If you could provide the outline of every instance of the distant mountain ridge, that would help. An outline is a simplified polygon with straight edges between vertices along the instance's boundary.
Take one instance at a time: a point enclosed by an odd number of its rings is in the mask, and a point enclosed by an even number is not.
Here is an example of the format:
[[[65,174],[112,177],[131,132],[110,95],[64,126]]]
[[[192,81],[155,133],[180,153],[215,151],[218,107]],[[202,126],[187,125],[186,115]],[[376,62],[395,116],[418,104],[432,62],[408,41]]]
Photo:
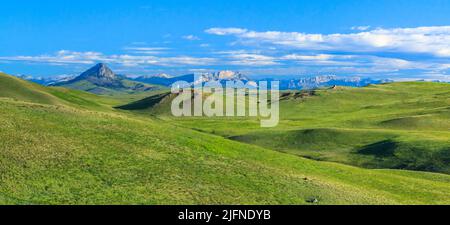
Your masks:
[[[362,87],[372,84],[377,84],[394,82],[391,80],[386,79],[382,80],[376,80],[371,78],[351,77],[340,77],[333,75],[324,75],[322,76],[317,76],[290,80],[291,81],[282,81],[280,85],[284,87],[284,89],[314,89],[322,87],[339,86]]]
[[[68,75],[63,75],[48,77],[36,77],[29,75],[16,75],[18,78],[36,83],[42,85],[46,86],[51,85],[57,83],[68,81],[74,78],[74,76]]]
[[[189,75],[178,76],[180,77],[162,76],[142,76],[132,79],[135,81],[144,83],[148,84],[159,85],[169,87],[174,83],[178,81],[185,81],[191,84],[194,80],[194,74],[187,74]]]
[[[143,76],[135,78],[134,80],[137,81],[149,84],[161,85],[169,87],[174,83],[178,81],[184,81],[189,83],[194,84],[201,82],[218,81],[241,81],[246,82],[251,80],[240,72],[231,71],[225,70],[227,71],[223,71],[208,73],[196,73],[175,77],[170,76],[166,74],[162,74],[154,76]]]
[[[268,81],[280,81],[280,90],[302,90],[315,89],[323,87],[341,86],[358,87],[362,87],[374,84],[378,84],[394,82],[394,80],[386,79],[378,79],[358,77],[348,77],[332,75],[322,75],[298,78],[286,78],[278,79],[274,78],[252,79],[239,72],[227,70],[215,72],[197,73],[188,74],[176,77],[165,73],[154,75],[147,75],[132,78],[116,74],[105,64],[99,63],[75,78],[72,76],[64,76],[44,78],[40,77],[36,78],[35,77],[22,75],[17,77],[44,85],[59,86],[65,86],[70,88],[83,90],[98,94],[104,93],[106,89],[125,91],[143,91],[150,90],[156,86],[171,87],[171,85],[178,81],[184,81],[192,84],[196,84],[200,82],[217,81],[224,83],[227,81],[241,81],[245,83],[249,82]],[[432,82],[443,82],[448,83],[447,81],[436,80]]]
[[[127,77],[115,74],[107,65],[103,63],[99,63],[81,74],[73,79],[53,84],[51,86],[60,86],[69,88],[74,89],[86,91],[96,94],[113,94],[119,92],[123,92],[132,93],[137,92],[150,91],[159,88],[153,85],[146,84],[128,79]]]
[[[370,78],[352,77],[340,77],[333,75],[322,75],[318,76],[307,77],[296,79],[279,79],[281,80],[273,79],[262,79],[257,81],[280,81],[280,90],[306,90],[315,89],[323,87],[343,86],[354,87],[363,87],[367,86],[371,84],[378,84],[394,82],[393,80],[383,79],[385,80],[379,80]]]
[[[253,80],[239,72],[229,71],[218,71],[220,72],[208,73],[202,73],[190,74],[178,77],[150,76],[143,76],[133,79],[136,81],[151,84],[161,85],[169,87],[174,83],[178,81],[185,81],[189,83],[195,84],[200,82],[219,81],[223,82],[228,81],[241,81],[245,83],[259,81],[280,81],[280,89],[285,90],[295,90],[314,89],[322,87],[340,86],[363,87],[372,84],[390,83],[394,81],[386,79],[380,80],[370,78],[352,77],[340,77],[333,75],[324,75],[308,77],[296,79],[282,79],[278,80],[274,78],[260,79]]]

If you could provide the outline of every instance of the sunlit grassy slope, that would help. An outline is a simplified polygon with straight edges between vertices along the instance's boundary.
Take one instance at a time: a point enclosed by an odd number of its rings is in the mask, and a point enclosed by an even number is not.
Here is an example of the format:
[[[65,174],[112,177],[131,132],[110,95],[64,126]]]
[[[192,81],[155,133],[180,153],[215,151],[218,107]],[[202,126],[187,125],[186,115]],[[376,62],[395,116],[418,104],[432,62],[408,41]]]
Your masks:
[[[317,90],[312,93],[293,93],[287,92],[282,94],[280,113],[281,117],[279,126],[273,129],[261,128],[258,119],[240,118],[174,118],[170,116],[170,104],[158,104],[143,112],[156,114],[161,118],[195,129],[233,139],[239,141],[319,160],[339,162],[369,168],[393,168],[450,173],[450,84],[425,82],[406,82],[371,86],[363,88],[342,88]]]
[[[370,170],[333,163],[314,161],[248,144],[237,142],[218,136],[196,131],[157,119],[132,114],[113,109],[114,100],[83,93],[37,86],[0,74],[0,141],[0,203],[5,204],[309,204],[315,200],[320,204],[450,204],[450,175],[394,170]],[[6,89],[13,84],[17,89]],[[91,101],[101,102],[92,106]]]
[[[0,73],[0,98],[2,98],[17,101],[21,101],[61,106],[66,105],[83,108],[110,110],[110,106],[123,103],[124,102],[116,99],[102,97],[82,91],[72,90],[56,87],[45,87],[31,82],[25,81],[15,77]]]

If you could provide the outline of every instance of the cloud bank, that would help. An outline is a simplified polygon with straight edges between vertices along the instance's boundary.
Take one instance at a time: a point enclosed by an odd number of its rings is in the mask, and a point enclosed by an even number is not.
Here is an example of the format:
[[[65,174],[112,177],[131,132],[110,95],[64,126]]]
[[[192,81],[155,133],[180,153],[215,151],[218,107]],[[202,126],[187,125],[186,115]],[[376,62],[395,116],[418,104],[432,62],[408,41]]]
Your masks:
[[[388,52],[429,54],[438,57],[450,57],[450,26],[433,26],[431,27],[403,28],[386,29],[378,28],[377,29],[354,33],[316,34],[293,32],[268,31],[260,32],[239,28],[212,28],[205,31],[206,33],[223,36],[231,35],[237,37],[244,43],[261,43],[277,45],[291,48],[307,50],[348,51],[346,52]],[[369,27],[356,27],[353,29],[358,31],[370,29]]]
[[[98,52],[81,52],[62,50],[51,55],[29,56],[0,57],[0,60],[17,61],[22,61],[39,63],[62,64],[92,64],[100,62],[115,64],[132,67],[133,66],[152,66],[150,65],[167,67],[190,66],[210,65],[216,63],[216,59],[212,58],[204,57],[178,56],[170,57],[160,57],[148,55],[133,55],[128,54],[114,55],[108,55]],[[154,49],[141,48],[139,49],[134,49],[139,51],[143,54],[142,51],[153,51]]]

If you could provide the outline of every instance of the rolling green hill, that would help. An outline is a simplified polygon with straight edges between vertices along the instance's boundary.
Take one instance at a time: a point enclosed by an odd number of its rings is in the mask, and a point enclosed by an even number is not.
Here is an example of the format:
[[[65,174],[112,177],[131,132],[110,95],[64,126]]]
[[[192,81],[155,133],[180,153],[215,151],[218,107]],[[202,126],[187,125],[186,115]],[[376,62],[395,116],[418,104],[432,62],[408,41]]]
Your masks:
[[[58,99],[51,95],[46,92],[46,88],[34,83],[28,82],[24,80],[15,77],[0,73],[0,77],[1,97],[4,98],[10,98],[12,99],[33,102],[47,104],[53,104],[59,101]]]
[[[186,127],[221,136],[234,140],[318,160],[338,162],[369,168],[391,168],[450,173],[450,84],[425,82],[406,82],[370,86],[363,88],[348,88],[324,89],[311,92],[286,92],[281,95],[280,110],[281,121],[279,126],[273,129],[261,128],[257,118],[194,118],[190,117],[176,118],[170,116],[170,102],[165,103],[148,105],[146,110],[142,110],[146,105],[141,103],[140,112],[156,114],[160,118],[178,124],[182,124]]]
[[[110,98],[107,98],[81,91],[68,89],[57,87],[46,87],[11,76],[1,73],[0,74],[0,83],[1,93],[0,98],[7,100],[28,102],[60,106],[70,106],[80,108],[101,110],[110,109],[112,105],[118,105],[123,103],[123,101]]]
[[[223,137],[193,130],[156,118],[117,110],[112,107],[121,101],[76,91],[70,91],[59,88],[46,88],[0,74],[0,165],[0,204],[7,204],[450,204],[450,175],[396,170],[370,170],[334,163],[314,161],[252,145],[236,142]],[[15,85],[16,89],[6,89],[10,85]],[[378,140],[378,136],[374,135],[371,140]],[[90,105],[92,101],[99,105]]]

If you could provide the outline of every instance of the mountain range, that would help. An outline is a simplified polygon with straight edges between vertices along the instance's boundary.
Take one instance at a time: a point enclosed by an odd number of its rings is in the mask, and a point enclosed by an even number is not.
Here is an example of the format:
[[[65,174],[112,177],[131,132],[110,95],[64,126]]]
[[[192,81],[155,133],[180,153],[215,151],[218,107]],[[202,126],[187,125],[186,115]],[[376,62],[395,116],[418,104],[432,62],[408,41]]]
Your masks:
[[[149,84],[159,85],[169,87],[174,83],[178,81],[185,81],[191,83],[194,81],[195,74],[190,74],[177,77],[173,77],[165,74],[162,75],[150,76],[142,76],[132,79],[135,81],[144,83]]]
[[[44,85],[53,86],[61,86],[86,91],[97,94],[109,94],[117,92],[125,92],[132,93],[149,91],[166,87],[169,87],[177,81],[184,81],[193,84],[200,82],[217,81],[224,83],[227,81],[241,81],[245,83],[249,82],[266,81],[280,81],[280,90],[305,90],[336,86],[362,87],[374,84],[389,83],[394,81],[387,79],[377,79],[357,77],[341,77],[333,75],[321,75],[290,79],[285,78],[279,79],[274,78],[252,79],[239,72],[226,70],[225,71],[202,73],[193,73],[175,77],[164,73],[156,75],[146,75],[133,78],[122,75],[115,74],[106,64],[100,63],[76,77],[64,76],[45,78],[35,78],[31,76],[17,76],[20,78]]]
[[[317,76],[295,79],[280,79],[270,78],[253,80],[238,72],[228,71],[222,71],[214,73],[201,73],[184,75],[179,77],[173,77],[165,75],[163,76],[144,76],[136,78],[133,80],[145,83],[165,86],[169,87],[174,83],[178,81],[185,81],[191,83],[214,81],[241,81],[245,83],[251,81],[253,82],[258,81],[280,81],[280,89],[285,90],[301,90],[314,89],[322,87],[340,86],[363,87],[372,84],[390,83],[394,81],[388,79],[380,80],[368,78],[354,77],[346,78],[348,77],[340,77],[332,75]]]
[[[26,80],[42,85],[47,86],[57,83],[68,81],[74,78],[74,76],[68,75],[63,75],[47,77],[41,77],[43,76],[36,77],[29,75],[17,75],[15,76],[21,79]]]
[[[316,76],[296,79],[286,80],[280,80],[280,88],[282,89],[297,90],[301,90],[314,89],[322,87],[342,86],[357,87],[362,87],[374,84],[390,83],[394,81],[386,79],[382,80],[378,80],[369,78],[353,77],[348,78],[346,77],[340,77],[333,75],[325,75],[321,76]]]
[[[180,81],[184,81],[193,84],[201,82],[218,81],[224,82],[229,81],[241,81],[246,82],[251,80],[244,75],[238,72],[230,71],[218,71],[220,72],[204,73],[196,73],[184,75],[176,77],[171,76],[166,74],[161,74],[153,76],[141,76],[133,79],[136,81],[145,83],[150,84],[160,85],[164,86],[169,87],[174,83]]]

